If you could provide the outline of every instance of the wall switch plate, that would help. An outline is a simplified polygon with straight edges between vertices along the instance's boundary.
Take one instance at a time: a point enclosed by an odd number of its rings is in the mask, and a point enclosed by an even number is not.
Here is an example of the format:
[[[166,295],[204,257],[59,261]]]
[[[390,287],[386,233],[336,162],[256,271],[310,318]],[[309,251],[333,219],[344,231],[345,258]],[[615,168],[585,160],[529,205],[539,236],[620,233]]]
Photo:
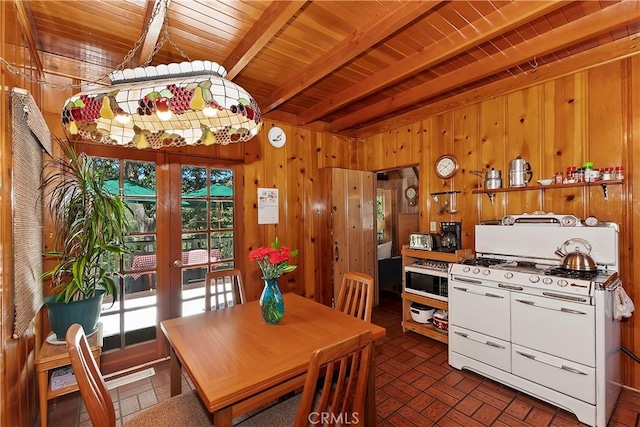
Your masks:
[[[431,221],[430,224],[430,232],[436,232],[437,230],[437,226],[435,221]]]

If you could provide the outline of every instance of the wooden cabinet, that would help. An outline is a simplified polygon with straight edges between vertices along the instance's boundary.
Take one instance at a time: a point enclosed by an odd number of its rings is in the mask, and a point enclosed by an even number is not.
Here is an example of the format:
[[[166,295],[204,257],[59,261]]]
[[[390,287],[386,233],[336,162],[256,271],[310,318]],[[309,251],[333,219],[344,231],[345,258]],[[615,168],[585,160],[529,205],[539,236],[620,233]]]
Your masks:
[[[448,253],[440,252],[409,249],[408,245],[404,245],[402,251],[402,263],[403,267],[402,288],[402,322],[403,332],[409,330],[448,344],[448,336],[434,328],[431,323],[424,324],[416,322],[411,318],[410,307],[412,302],[416,302],[425,305],[439,309],[448,310],[448,303],[442,301],[405,292],[405,283],[406,277],[404,273],[404,267],[410,265],[419,260],[429,260],[449,262],[459,262],[465,259],[472,257],[473,253],[472,249],[464,249],[458,250],[454,253]]]

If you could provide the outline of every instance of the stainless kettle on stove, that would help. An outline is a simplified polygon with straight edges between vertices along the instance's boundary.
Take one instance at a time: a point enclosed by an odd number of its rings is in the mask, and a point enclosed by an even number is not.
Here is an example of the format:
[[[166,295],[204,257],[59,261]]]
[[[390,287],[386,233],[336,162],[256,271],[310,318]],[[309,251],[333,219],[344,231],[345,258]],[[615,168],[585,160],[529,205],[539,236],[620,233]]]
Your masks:
[[[525,160],[519,156],[515,159],[510,161],[509,172],[509,187],[524,187],[531,181],[532,177],[532,173],[531,165]]]

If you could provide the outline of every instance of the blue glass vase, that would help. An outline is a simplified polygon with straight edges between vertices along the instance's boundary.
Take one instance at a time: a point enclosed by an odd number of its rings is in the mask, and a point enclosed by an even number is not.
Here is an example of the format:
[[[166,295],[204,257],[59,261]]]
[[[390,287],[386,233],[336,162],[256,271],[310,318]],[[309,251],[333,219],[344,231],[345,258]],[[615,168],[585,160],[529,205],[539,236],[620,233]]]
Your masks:
[[[284,302],[281,291],[278,286],[277,278],[272,279],[263,279],[265,285],[260,300],[261,313],[264,320],[270,324],[276,324],[284,317]]]

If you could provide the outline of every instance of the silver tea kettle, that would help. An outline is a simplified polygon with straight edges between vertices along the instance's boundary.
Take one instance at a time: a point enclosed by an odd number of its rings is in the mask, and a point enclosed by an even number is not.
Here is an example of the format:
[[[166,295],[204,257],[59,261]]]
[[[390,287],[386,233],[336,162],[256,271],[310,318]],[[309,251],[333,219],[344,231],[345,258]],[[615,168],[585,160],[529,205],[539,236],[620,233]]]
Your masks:
[[[509,174],[509,187],[524,187],[531,181],[532,177],[532,173],[531,165],[525,160],[519,156],[515,159],[510,161]]]
[[[560,267],[567,270],[593,272],[597,271],[597,266],[590,254],[592,247],[590,243],[584,239],[578,238],[574,238],[566,241],[555,251],[556,255],[563,257]],[[565,250],[569,244],[581,244],[587,249],[587,253],[581,252],[578,246],[575,247],[575,251],[565,254]]]

